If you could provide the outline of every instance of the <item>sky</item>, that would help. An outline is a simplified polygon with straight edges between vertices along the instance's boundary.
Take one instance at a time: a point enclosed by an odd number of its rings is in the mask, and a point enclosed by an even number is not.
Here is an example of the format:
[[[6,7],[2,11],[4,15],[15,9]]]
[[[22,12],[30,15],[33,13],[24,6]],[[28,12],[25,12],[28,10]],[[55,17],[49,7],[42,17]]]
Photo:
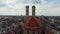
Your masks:
[[[29,5],[30,9],[29,7],[29,13],[30,11],[29,15],[32,15],[32,8],[31,8],[34,4],[36,7],[36,15],[41,16],[39,15],[52,16],[60,16],[60,0],[0,0],[0,15],[27,15],[25,13],[27,12],[25,11],[26,9],[25,10],[26,5]]]

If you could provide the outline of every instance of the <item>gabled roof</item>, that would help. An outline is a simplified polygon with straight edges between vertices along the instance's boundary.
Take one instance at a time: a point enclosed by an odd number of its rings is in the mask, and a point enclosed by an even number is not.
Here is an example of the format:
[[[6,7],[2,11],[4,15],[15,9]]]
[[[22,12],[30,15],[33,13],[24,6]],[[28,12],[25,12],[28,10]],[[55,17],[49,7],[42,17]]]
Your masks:
[[[43,24],[42,20],[38,20],[31,16],[30,15],[25,25],[27,27],[25,28],[31,29],[29,28],[36,29],[41,27],[39,26]]]

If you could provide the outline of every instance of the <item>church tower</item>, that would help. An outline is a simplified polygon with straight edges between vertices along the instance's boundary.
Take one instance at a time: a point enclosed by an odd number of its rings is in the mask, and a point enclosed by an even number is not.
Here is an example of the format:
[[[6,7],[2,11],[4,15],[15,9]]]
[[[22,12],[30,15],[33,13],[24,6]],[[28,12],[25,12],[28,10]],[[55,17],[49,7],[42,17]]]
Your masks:
[[[27,4],[26,9],[26,15],[28,18],[29,14],[29,6]]]
[[[35,15],[35,11],[36,7],[34,6],[32,6],[32,14],[33,18]]]

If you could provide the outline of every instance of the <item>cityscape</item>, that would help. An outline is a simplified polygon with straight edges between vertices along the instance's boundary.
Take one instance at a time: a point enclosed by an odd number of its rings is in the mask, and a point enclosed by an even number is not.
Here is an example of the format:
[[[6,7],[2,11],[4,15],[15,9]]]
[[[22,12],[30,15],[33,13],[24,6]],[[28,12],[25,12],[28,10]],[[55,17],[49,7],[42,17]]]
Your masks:
[[[0,34],[60,34],[60,0],[0,0]]]
[[[27,4],[26,9],[26,16],[21,16],[23,15],[19,16],[0,16],[0,34],[60,34],[60,16],[43,16],[45,15],[39,16],[35,16],[35,12],[36,8],[35,6],[32,6],[32,16],[29,16],[29,6]]]

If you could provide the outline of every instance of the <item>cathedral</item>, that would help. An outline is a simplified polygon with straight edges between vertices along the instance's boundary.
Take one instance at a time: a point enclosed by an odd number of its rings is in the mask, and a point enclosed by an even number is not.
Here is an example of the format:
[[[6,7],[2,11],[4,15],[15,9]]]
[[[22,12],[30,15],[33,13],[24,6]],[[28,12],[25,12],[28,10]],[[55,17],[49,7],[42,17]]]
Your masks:
[[[43,34],[41,33],[43,29],[43,25],[42,27],[43,23],[42,19],[37,19],[35,16],[35,11],[36,7],[34,6],[32,6],[32,16],[29,16],[29,6],[26,6],[26,15],[27,19],[24,27],[24,32],[25,30],[24,34]]]

